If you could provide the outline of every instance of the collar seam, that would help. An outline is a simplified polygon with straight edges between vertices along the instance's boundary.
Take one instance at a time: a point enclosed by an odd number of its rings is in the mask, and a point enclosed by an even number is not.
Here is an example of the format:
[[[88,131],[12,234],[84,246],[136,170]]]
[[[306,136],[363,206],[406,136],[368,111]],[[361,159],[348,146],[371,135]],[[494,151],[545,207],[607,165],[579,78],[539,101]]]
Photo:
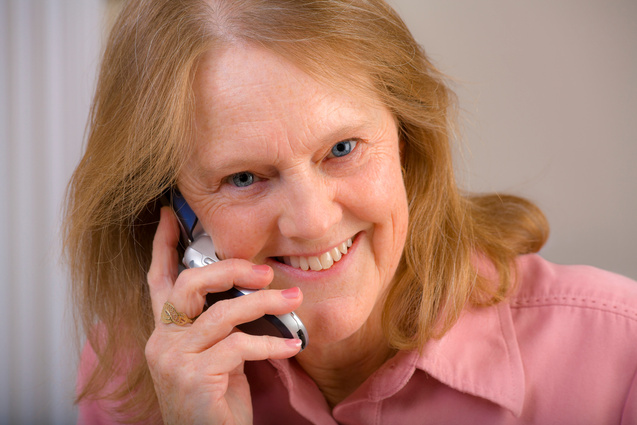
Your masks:
[[[568,294],[559,294],[534,297],[523,297],[515,298],[510,301],[511,307],[513,309],[548,307],[570,307],[589,310],[595,310],[613,314],[633,320],[637,320],[637,310],[626,304],[619,302],[601,301],[593,297],[585,297]]]

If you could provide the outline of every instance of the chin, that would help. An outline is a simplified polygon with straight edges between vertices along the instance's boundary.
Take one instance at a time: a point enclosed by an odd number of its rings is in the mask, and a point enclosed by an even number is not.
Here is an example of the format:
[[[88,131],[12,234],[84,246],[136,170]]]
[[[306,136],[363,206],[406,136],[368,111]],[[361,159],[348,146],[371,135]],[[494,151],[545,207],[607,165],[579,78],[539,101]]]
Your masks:
[[[373,308],[365,305],[363,300],[346,297],[332,298],[305,307],[302,305],[296,312],[304,323],[308,331],[309,341],[308,349],[312,349],[312,345],[319,346],[324,346],[338,343],[344,341],[353,336],[362,329],[364,325],[367,321]]]

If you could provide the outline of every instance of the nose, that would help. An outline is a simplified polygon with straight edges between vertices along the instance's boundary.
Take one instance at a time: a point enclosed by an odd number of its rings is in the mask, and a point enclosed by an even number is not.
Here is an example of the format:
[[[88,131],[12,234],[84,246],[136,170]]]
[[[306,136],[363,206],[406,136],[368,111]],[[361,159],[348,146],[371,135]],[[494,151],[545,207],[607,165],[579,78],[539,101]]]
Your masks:
[[[325,236],[335,224],[339,223],[342,217],[342,208],[336,199],[337,189],[335,183],[331,182],[316,170],[306,170],[284,179],[285,183],[281,187],[282,199],[278,221],[279,230],[284,237],[292,239],[317,240]]]

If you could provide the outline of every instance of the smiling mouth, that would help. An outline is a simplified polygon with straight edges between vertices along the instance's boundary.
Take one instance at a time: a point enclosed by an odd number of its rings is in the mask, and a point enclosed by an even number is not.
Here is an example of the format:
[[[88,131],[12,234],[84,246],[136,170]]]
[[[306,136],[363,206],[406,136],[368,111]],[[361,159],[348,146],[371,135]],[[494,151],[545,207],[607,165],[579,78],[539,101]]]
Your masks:
[[[330,268],[348,253],[348,249],[352,246],[352,238],[349,238],[339,245],[320,255],[307,257],[301,256],[292,256],[274,257],[278,261],[294,268],[301,269],[305,271],[310,270],[315,271],[326,270]]]

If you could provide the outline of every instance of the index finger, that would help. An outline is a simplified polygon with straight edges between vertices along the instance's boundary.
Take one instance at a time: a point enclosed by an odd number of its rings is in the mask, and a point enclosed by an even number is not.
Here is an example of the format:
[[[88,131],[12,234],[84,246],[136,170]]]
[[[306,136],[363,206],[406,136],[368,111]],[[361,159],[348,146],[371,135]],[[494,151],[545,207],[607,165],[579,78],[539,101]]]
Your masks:
[[[179,228],[175,217],[170,207],[162,207],[160,213],[160,221],[154,237],[151,264],[147,276],[154,316],[157,321],[164,304],[168,298],[178,274],[178,254],[176,249],[179,238]]]

